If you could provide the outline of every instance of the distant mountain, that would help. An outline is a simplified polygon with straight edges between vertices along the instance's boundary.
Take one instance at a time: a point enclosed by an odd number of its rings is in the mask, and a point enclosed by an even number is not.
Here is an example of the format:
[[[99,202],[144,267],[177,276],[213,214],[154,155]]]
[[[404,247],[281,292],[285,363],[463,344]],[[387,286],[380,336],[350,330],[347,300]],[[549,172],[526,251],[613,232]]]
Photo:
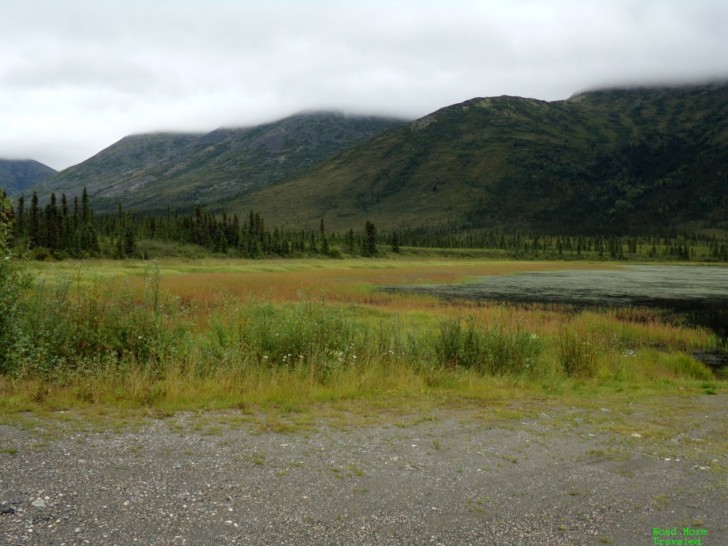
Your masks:
[[[728,229],[728,84],[698,86],[602,90],[583,93],[563,101],[549,102],[515,97],[477,98],[445,108],[362,143],[280,185],[263,188],[234,200],[229,206],[239,211],[259,210],[267,221],[281,225],[314,227],[322,217],[330,228],[360,227],[367,219],[382,227],[437,227],[542,230],[559,233],[648,232],[670,229]]]
[[[8,195],[14,195],[19,194],[43,180],[56,173],[54,169],[36,161],[32,160],[10,160],[0,159],[0,188],[4,189]]]
[[[61,172],[34,188],[41,195],[55,193],[79,194],[85,185],[96,210],[110,210],[120,203],[127,209],[157,211],[173,208],[187,208],[198,202],[208,205],[223,203],[241,194],[277,183],[300,173],[360,142],[402,124],[401,120],[364,116],[352,116],[331,112],[312,112],[292,116],[272,123],[241,129],[219,129],[207,134],[146,134],[127,137],[80,164]]]
[[[694,86],[598,90],[578,94],[566,100],[550,102],[516,97],[477,98],[444,108],[413,122],[321,112],[296,115],[273,123],[242,129],[220,129],[207,134],[164,134],[128,136],[85,162],[48,178],[35,187],[40,196],[56,193],[78,194],[87,185],[94,209],[111,211],[119,203],[129,209],[157,212],[172,208],[185,209],[198,202],[212,209],[246,214],[250,209],[260,211],[269,225],[316,228],[322,217],[330,229],[359,228],[368,220],[383,228],[479,228],[566,233],[645,233],[672,230],[728,230],[728,83]]]

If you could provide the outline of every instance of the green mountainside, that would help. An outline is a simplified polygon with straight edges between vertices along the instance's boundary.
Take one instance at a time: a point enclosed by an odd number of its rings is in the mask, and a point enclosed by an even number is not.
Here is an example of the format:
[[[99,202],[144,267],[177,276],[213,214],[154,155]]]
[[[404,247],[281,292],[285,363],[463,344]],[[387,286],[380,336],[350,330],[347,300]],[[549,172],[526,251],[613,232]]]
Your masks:
[[[276,225],[314,227],[322,217],[330,228],[360,227],[367,219],[385,228],[430,227],[542,230],[555,233],[648,232],[669,229],[728,229],[728,84],[714,84],[688,87],[617,89],[582,93],[564,101],[548,102],[514,97],[478,98],[445,108],[358,145],[283,184],[265,188],[237,199],[229,206],[240,213],[253,208]]]
[[[4,189],[8,195],[18,194],[35,185],[42,180],[56,173],[54,169],[36,161],[32,160],[12,160],[0,159],[0,189]]]
[[[32,189],[44,197],[52,192],[79,195],[85,185],[97,211],[112,210],[119,204],[129,210],[164,211],[167,207],[189,209],[196,203],[212,204],[225,202],[230,198],[286,179],[305,170],[355,144],[403,123],[399,120],[365,116],[352,116],[331,112],[312,112],[292,116],[279,121],[249,128],[233,129],[222,128],[207,134],[146,134],[127,137],[80,164],[63,171]]]
[[[264,125],[241,129],[220,129],[207,134],[156,134],[129,136],[86,161],[46,179],[34,188],[43,200],[53,191],[78,196],[85,185],[97,211],[112,211],[119,203],[128,210],[158,213],[170,209],[190,210],[196,202],[213,211],[224,211],[247,215],[250,210],[258,211],[268,224],[290,229],[317,228],[322,218],[329,229],[361,228],[367,220],[385,229],[424,228],[451,232],[475,228],[554,234],[653,233],[675,230],[691,232],[728,228],[728,83],[690,86],[618,89],[585,92],[562,101],[549,102],[515,97],[477,98],[444,108],[413,122],[323,112],[302,114]]]

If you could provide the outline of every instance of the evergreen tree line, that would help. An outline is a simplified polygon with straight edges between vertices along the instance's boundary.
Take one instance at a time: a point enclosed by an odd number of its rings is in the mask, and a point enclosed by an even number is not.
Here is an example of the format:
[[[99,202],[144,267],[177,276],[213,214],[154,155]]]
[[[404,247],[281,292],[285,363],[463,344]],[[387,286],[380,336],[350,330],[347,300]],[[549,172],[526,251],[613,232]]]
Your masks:
[[[26,205],[24,196],[20,196],[14,211],[14,224],[15,246],[47,250],[53,253],[64,253],[74,256],[99,253],[100,249],[94,222],[94,216],[89,204],[88,195],[84,187],[80,202],[75,196],[71,205],[63,193],[59,203],[54,192],[52,193],[48,204],[40,208],[37,193],[32,193],[30,204]]]
[[[216,215],[196,205],[192,214],[182,214],[169,211],[166,215],[154,216],[140,215],[125,211],[119,206],[116,214],[95,215],[90,208],[88,194],[84,188],[80,203],[75,197],[71,206],[63,193],[59,204],[56,195],[52,193],[48,204],[41,208],[37,194],[33,193],[28,206],[23,196],[19,197],[14,213],[14,247],[29,251],[37,258],[56,257],[147,257],[139,248],[138,241],[147,241],[196,245],[214,253],[249,258],[271,256],[290,257],[310,255],[337,256],[343,251],[364,256],[375,256],[377,252],[377,229],[368,221],[361,232],[351,230],[345,233],[327,233],[323,219],[318,230],[285,230],[278,227],[270,228],[258,212],[251,211],[242,221],[237,214]]]
[[[389,242],[393,250],[403,246],[423,248],[456,249],[482,249],[503,251],[515,257],[524,257],[544,256],[562,258],[578,258],[586,255],[621,260],[631,255],[655,258],[668,258],[688,260],[696,257],[698,249],[704,249],[700,257],[707,256],[715,260],[728,261],[728,243],[714,235],[684,234],[625,236],[604,235],[592,236],[581,235],[565,236],[511,233],[481,229],[464,231],[441,229],[435,230],[419,228],[382,232],[382,238]]]
[[[138,241],[157,241],[166,243],[196,245],[214,253],[249,258],[270,256],[291,257],[310,255],[337,256],[342,254],[376,256],[380,243],[387,245],[389,250],[399,253],[401,247],[456,249],[485,249],[497,251],[516,257],[546,257],[570,259],[596,256],[607,259],[623,259],[634,256],[688,260],[697,257],[728,261],[728,244],[714,235],[681,234],[630,236],[563,236],[511,233],[486,229],[462,231],[452,228],[427,229],[423,228],[379,232],[373,223],[367,221],[361,231],[327,232],[323,218],[318,230],[289,230],[268,226],[259,213],[252,211],[245,217],[239,218],[237,214],[214,214],[197,205],[191,215],[170,211],[165,215],[151,216],[132,213],[119,208],[116,214],[95,215],[90,207],[88,195],[84,188],[80,201],[75,196],[71,203],[63,193],[59,201],[53,193],[47,205],[39,207],[37,194],[33,193],[29,205],[21,195],[14,210],[14,240],[16,248],[29,250],[37,257],[74,257],[101,256],[118,258],[133,257],[148,257],[138,247]]]

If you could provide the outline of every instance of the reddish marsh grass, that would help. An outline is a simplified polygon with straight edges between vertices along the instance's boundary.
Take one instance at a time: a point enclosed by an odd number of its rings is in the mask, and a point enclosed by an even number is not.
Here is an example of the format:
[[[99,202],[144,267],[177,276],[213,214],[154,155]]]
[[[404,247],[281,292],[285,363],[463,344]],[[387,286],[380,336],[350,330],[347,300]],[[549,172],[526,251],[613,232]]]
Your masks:
[[[405,296],[376,291],[379,287],[408,284],[452,283],[463,282],[478,276],[515,274],[528,271],[544,271],[568,268],[587,269],[604,266],[600,264],[571,264],[548,262],[459,262],[395,261],[374,260],[370,262],[348,260],[339,265],[332,261],[313,262],[309,261],[303,262],[310,267],[302,270],[272,271],[243,270],[222,272],[196,271],[162,276],[161,288],[187,301],[194,302],[199,305],[207,306],[219,301],[221,297],[232,298],[244,301],[252,298],[276,303],[296,301],[303,299],[324,299],[331,302],[357,304],[406,306],[405,301],[414,301],[439,306],[434,298]]]

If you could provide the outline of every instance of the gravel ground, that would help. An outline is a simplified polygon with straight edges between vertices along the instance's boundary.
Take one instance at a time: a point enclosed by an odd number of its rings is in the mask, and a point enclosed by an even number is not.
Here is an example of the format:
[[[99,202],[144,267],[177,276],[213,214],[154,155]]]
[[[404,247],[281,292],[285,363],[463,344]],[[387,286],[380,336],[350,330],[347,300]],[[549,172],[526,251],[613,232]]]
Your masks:
[[[393,544],[653,545],[653,528],[676,529],[680,538],[686,525],[705,533],[699,544],[710,546],[728,545],[728,455],[710,448],[724,441],[728,395],[695,397],[684,411],[689,428],[670,438],[657,441],[640,433],[638,428],[622,430],[607,408],[588,410],[551,406],[527,417],[484,419],[474,410],[438,410],[425,417],[383,418],[376,424],[359,424],[345,428],[323,420],[311,428],[288,433],[263,432],[237,414],[179,414],[162,419],[145,418],[132,425],[117,426],[112,430],[83,430],[74,414],[33,420],[33,427],[21,423],[0,425],[0,545],[54,544],[130,545]]]

